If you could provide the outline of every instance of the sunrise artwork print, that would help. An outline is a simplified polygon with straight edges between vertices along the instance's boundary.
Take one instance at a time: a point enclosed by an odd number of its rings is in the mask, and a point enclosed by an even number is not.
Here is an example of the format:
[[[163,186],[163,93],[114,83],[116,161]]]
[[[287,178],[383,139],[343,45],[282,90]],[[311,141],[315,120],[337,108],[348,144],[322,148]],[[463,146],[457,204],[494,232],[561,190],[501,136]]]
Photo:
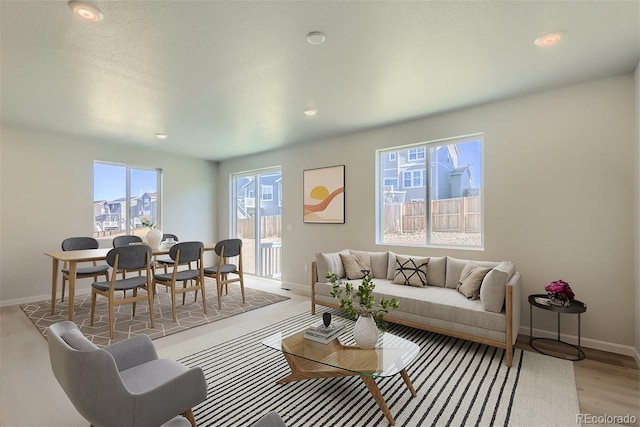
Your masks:
[[[339,165],[330,167],[306,170],[305,169],[303,177],[304,199],[304,223],[345,223],[345,207],[344,188],[345,166]]]

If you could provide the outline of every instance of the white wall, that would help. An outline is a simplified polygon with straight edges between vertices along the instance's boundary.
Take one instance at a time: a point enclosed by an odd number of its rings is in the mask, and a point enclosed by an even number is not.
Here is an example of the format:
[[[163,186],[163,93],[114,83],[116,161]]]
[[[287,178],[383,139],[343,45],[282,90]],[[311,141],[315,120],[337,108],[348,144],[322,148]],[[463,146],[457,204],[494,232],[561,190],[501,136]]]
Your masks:
[[[1,129],[0,174],[1,203],[0,208],[0,304],[8,305],[51,297],[51,259],[42,254],[46,251],[59,249],[64,237],[92,235],[93,230],[93,160],[102,160],[163,169],[163,211],[162,230],[176,234],[182,240],[216,241],[216,189],[217,163],[170,154],[148,149],[25,130],[3,125]],[[108,238],[100,245],[108,248],[112,243]],[[88,287],[79,282],[79,288]]]
[[[285,286],[309,286],[309,267],[315,252],[354,248],[438,256],[444,254],[467,259],[514,260],[524,277],[523,324],[529,324],[527,294],[544,292],[544,285],[553,280],[563,279],[569,282],[580,300],[588,303],[588,311],[582,318],[583,343],[596,347],[604,343],[608,350],[620,345],[627,354],[634,345],[635,300],[631,297],[637,288],[634,255],[637,241],[634,187],[637,166],[634,88],[634,75],[628,74],[468,109],[310,144],[222,162],[219,167],[219,231],[226,236],[229,218],[228,177],[230,173],[282,164],[283,180],[283,281]],[[376,149],[467,134],[484,131],[485,251],[471,251],[375,246],[374,161]],[[302,179],[303,169],[346,164],[346,225],[303,224],[302,216]],[[551,331],[555,329],[555,314],[536,313],[535,327]],[[576,335],[575,317],[563,321],[563,334]]]

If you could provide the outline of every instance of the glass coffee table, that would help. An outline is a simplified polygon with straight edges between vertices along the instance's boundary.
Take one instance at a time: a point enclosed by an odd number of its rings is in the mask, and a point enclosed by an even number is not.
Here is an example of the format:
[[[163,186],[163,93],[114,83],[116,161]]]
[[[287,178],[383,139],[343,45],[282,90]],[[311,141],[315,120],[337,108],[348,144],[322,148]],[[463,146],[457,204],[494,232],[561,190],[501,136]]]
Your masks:
[[[416,393],[405,368],[412,362],[419,352],[419,346],[412,342],[387,332],[382,335],[374,349],[365,350],[355,346],[343,345],[337,338],[327,344],[312,341],[304,338],[303,331],[291,336],[283,337],[282,333],[277,333],[266,338],[261,342],[266,346],[283,353],[289,365],[291,373],[277,381],[278,384],[309,379],[334,377],[359,376],[365,384],[391,425],[395,425],[395,421],[375,381],[376,378],[387,377],[400,374],[413,397],[416,397]]]

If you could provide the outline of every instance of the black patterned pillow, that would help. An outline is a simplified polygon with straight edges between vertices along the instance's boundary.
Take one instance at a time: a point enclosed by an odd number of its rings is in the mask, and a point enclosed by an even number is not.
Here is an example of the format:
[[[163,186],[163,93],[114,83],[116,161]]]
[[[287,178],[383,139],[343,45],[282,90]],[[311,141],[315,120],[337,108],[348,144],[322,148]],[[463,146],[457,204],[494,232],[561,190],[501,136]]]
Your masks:
[[[427,266],[429,261],[428,257],[421,258],[411,257],[407,257],[400,255],[396,255],[396,264],[395,275],[392,283],[397,284],[408,285],[418,287],[423,287],[427,286]]]

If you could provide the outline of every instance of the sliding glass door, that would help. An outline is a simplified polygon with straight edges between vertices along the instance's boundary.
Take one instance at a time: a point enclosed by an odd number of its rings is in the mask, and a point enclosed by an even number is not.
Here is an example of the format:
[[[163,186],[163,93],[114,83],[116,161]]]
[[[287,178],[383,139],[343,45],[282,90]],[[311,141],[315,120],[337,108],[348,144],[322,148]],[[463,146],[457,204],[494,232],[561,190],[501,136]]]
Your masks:
[[[282,180],[280,167],[232,174],[232,197],[231,201],[232,211],[232,231],[236,237],[243,240],[243,266],[244,272],[264,277],[279,279],[281,275],[282,197]]]

